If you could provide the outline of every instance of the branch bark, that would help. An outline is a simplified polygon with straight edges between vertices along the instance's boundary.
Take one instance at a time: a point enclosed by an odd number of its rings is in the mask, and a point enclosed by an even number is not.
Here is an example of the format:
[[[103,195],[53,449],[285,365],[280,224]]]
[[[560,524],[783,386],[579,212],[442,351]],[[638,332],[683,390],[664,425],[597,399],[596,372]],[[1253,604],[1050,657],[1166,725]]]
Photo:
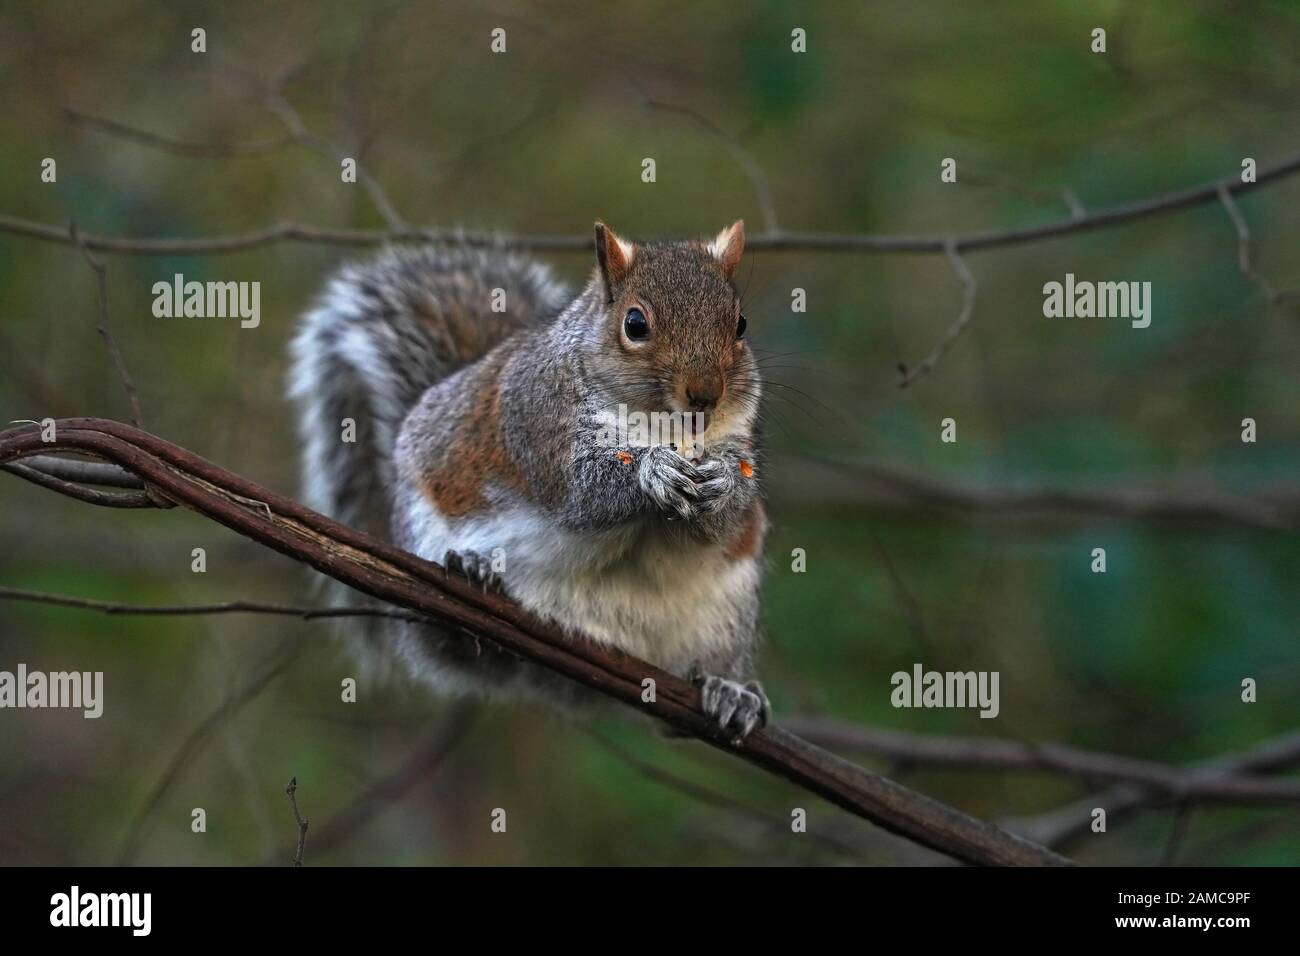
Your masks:
[[[780,777],[886,829],[968,863],[990,865],[1068,865],[1071,860],[847,762],[774,725],[754,732],[738,747],[701,711],[697,687],[644,661],[569,636],[532,616],[500,595],[484,593],[435,565],[334,521],[213,464],[158,437],[123,424],[102,419],[76,418],[56,421],[54,443],[42,442],[40,428],[28,425],[0,432],[0,464],[55,451],[72,451],[102,458],[138,475],[151,491],[367,594],[492,641],[509,652],[568,677]],[[643,701],[643,679],[655,680],[655,701]]]
[[[954,235],[894,235],[768,231],[746,238],[746,250],[930,254],[962,253],[1024,244],[1131,222],[1220,200],[1224,192],[1234,196],[1251,191],[1300,171],[1300,154],[1295,154],[1268,168],[1260,169],[1254,182],[1242,182],[1238,176],[1217,179],[1204,184],[1045,223]],[[227,254],[284,242],[298,242],[345,246],[375,246],[390,242],[456,242],[468,245],[550,252],[594,252],[593,241],[589,235],[525,235],[417,228],[374,230],[325,227],[293,222],[284,222],[237,234],[190,238],[125,237],[82,233],[87,249],[109,253],[154,255]],[[0,215],[0,231],[63,244],[73,243],[66,228],[9,215]]]

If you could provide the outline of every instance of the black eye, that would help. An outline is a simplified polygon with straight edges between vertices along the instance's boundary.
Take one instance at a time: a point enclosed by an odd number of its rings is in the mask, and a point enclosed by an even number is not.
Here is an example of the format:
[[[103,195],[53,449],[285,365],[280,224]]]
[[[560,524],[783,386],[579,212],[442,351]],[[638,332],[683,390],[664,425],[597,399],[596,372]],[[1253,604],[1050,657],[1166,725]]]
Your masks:
[[[736,329],[736,339],[739,340],[744,338],[747,326],[747,321],[745,316],[742,312],[739,317]]]
[[[632,308],[627,313],[624,323],[624,330],[629,340],[640,341],[649,337],[650,331],[650,326],[643,312],[637,308]]]

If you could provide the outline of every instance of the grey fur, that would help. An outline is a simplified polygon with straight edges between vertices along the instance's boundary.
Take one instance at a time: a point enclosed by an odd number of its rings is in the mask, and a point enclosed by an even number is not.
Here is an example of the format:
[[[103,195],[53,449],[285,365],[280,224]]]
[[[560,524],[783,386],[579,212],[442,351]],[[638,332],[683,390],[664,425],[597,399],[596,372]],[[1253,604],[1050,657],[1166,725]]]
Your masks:
[[[766,718],[766,698],[737,684],[750,676],[758,637],[759,545],[764,530],[759,483],[746,468],[760,465],[756,430],[759,377],[747,345],[735,339],[737,293],[708,246],[693,242],[636,246],[625,275],[595,270],[580,293],[570,298],[544,266],[505,251],[434,247],[387,250],[369,264],[343,267],[305,318],[292,346],[291,395],[297,404],[303,448],[304,496],[310,506],[369,531],[389,530],[396,544],[504,592],[567,630],[630,651],[680,675],[725,678],[708,686],[709,712],[741,736]],[[386,641],[413,676],[441,689],[525,695],[565,704],[581,696],[571,684],[511,656],[426,627],[396,625]],[[680,410],[692,392],[722,395],[703,436],[704,456],[692,462],[664,445],[615,449],[599,442],[599,429],[619,404],[644,411]],[[622,319],[631,302],[653,313],[653,336],[645,347],[621,337]],[[342,417],[357,420],[358,442],[347,446],[337,438]],[[506,289],[507,312],[488,308],[493,288]],[[490,570],[496,549],[504,555],[504,572]],[[451,484],[463,505],[447,511]]]

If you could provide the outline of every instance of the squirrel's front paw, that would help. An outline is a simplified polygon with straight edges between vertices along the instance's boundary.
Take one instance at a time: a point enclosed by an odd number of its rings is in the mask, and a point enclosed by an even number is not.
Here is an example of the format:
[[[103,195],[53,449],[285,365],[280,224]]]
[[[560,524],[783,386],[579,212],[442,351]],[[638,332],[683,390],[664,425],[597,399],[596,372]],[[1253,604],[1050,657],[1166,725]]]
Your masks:
[[[697,683],[701,690],[701,703],[705,712],[716,719],[720,727],[734,731],[736,735],[735,741],[738,745],[752,730],[765,725],[770,714],[770,703],[760,684],[754,680],[745,684],[715,676],[705,676],[698,679]]]
[[[698,482],[700,476],[697,467],[668,446],[657,445],[649,448],[642,458],[638,475],[641,488],[659,508],[679,518],[688,519],[694,517],[698,510],[697,503],[700,494]]]
[[[481,587],[485,592],[489,590],[504,594],[505,590],[502,579],[492,567],[492,563],[490,559],[472,550],[455,551],[449,549],[445,554],[442,562],[445,572],[460,574],[472,585]]]
[[[727,462],[716,458],[710,458],[697,465],[698,482],[697,489],[699,510],[709,515],[721,510],[736,487],[736,478]]]

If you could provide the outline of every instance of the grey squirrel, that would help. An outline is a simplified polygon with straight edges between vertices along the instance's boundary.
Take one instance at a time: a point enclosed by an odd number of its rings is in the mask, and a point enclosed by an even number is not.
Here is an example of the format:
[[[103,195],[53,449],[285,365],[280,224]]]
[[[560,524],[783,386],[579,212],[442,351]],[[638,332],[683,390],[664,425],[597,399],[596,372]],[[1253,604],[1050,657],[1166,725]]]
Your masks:
[[[734,280],[744,245],[743,223],[738,221],[711,240],[634,244],[595,224],[596,264],[584,288],[572,297],[544,265],[502,248],[473,249],[457,245],[388,248],[370,263],[343,266],[305,316],[291,346],[290,395],[297,405],[306,504],[504,593],[535,614],[582,638],[624,650],[699,684],[704,709],[738,740],[766,721],[770,704],[753,675],[765,517],[756,470],[759,466],[758,411],[761,383]],[[438,690],[540,695],[554,702],[578,693],[561,677],[433,626],[394,624],[382,637],[413,676]],[[702,426],[691,449],[656,440],[610,442],[615,424],[636,413],[693,415]],[[356,421],[356,442],[341,441],[343,421]]]

